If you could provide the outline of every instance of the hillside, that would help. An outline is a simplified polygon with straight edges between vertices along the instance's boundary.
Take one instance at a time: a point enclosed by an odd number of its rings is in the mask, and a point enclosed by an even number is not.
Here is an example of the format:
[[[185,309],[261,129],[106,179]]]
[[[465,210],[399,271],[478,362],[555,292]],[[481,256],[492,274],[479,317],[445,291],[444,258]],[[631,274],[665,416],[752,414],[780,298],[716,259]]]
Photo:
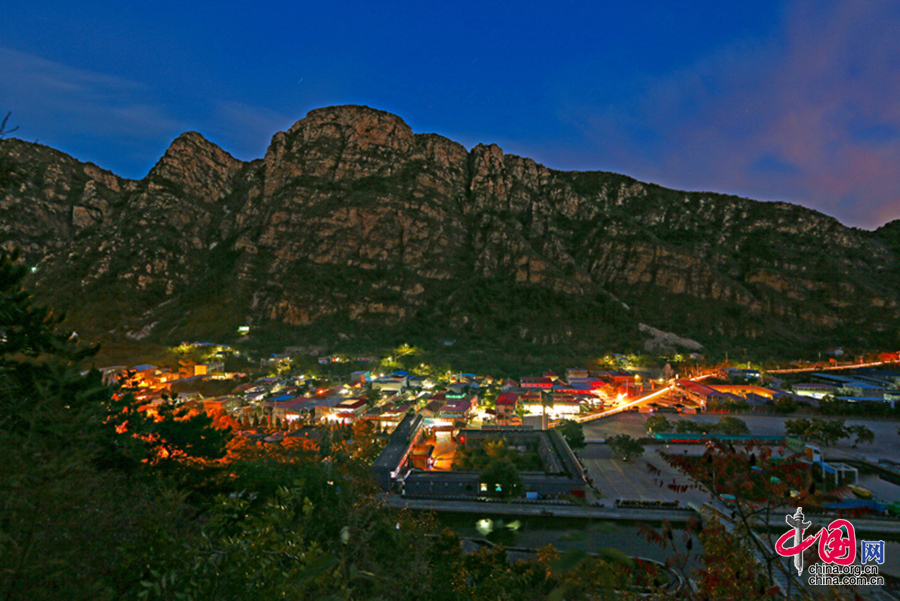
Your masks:
[[[362,106],[316,109],[285,132],[276,133],[264,158],[242,163],[195,132],[180,135],[142,181],[128,180],[41,145],[13,139],[0,141],[0,155],[13,172],[0,179],[0,246],[21,248],[35,270],[31,283],[43,302],[67,310],[71,326],[84,337],[112,342],[142,340],[168,344],[188,339],[234,340],[240,325],[254,326],[252,335],[297,344],[334,341],[472,339],[530,354],[549,347],[597,351],[640,347],[639,322],[719,348],[734,346],[780,353],[834,343],[861,347],[898,346],[900,253],[894,223],[873,232],[850,228],[821,213],[786,203],[768,203],[711,193],[679,192],[611,173],[555,171],[491,145],[467,149],[436,134],[415,134],[399,117]]]

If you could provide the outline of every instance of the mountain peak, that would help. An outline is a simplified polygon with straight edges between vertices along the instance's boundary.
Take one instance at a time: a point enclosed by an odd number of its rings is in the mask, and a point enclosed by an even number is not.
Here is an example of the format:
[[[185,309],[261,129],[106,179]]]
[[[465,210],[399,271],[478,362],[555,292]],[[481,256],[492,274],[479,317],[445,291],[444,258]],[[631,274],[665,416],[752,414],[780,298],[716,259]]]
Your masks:
[[[170,145],[163,156],[146,177],[152,181],[165,180],[182,186],[191,193],[199,196],[207,201],[219,200],[230,192],[232,179],[242,166],[241,162],[197,132],[190,131],[180,134]]]
[[[363,106],[347,105],[312,110],[286,132],[275,134],[266,155],[267,193],[300,175],[342,180],[374,176],[388,176],[405,163],[416,150],[416,138],[411,128],[400,118],[393,114]]]
[[[292,133],[310,126],[314,127],[326,124],[340,125],[346,127],[356,127],[360,125],[375,126],[408,130],[412,134],[411,128],[398,116],[388,112],[363,105],[339,105],[310,110],[305,117],[294,124],[288,131]]]
[[[707,344],[739,344],[765,350],[827,344],[895,347],[900,301],[895,282],[900,263],[899,226],[892,222],[876,232],[855,231],[808,209],[781,203],[761,203],[731,196],[671,190],[610,173],[555,171],[487,144],[467,149],[435,134],[414,134],[402,118],[360,105],[314,109],[287,131],[275,134],[264,160],[245,165],[194,131],[180,135],[143,181],[121,183],[109,176],[84,183],[84,168],[73,158],[23,143],[0,143],[0,158],[10,161],[25,180],[0,190],[0,246],[19,243],[40,268],[45,293],[73,300],[80,330],[98,333],[156,327],[156,340],[223,337],[243,323],[296,326],[298,336],[346,325],[350,335],[451,336],[535,349],[555,344],[592,353],[599,348],[636,348],[642,340],[638,322]],[[111,297],[130,299],[127,314],[108,302]]]
[[[300,135],[304,144],[315,144],[322,141],[338,141],[344,146],[345,150],[367,152],[380,149],[393,154],[399,152],[403,154],[408,153],[415,143],[415,137],[410,126],[399,117],[390,113],[364,106],[354,105],[345,105],[311,110],[307,116],[296,123],[288,130],[288,135]]]

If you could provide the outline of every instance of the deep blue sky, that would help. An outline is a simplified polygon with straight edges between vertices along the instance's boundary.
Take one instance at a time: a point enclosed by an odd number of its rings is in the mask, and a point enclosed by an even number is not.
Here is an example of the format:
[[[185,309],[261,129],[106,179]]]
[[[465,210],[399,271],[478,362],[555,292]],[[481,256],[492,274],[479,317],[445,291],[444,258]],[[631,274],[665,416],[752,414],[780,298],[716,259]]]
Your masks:
[[[363,104],[398,114],[417,132],[436,132],[467,145],[492,142],[557,169],[607,169],[680,189],[726,192],[763,200],[785,200],[816,208],[851,225],[872,228],[900,215],[900,4],[894,0],[706,2],[651,1],[641,2],[310,2],[276,3],[157,1],[142,7],[132,2],[82,0],[78,2],[18,2],[4,8],[0,52],[0,111],[12,111],[17,137],[39,141],[129,177],[142,178],[180,132],[196,129],[242,160],[262,157],[271,136],[318,107],[346,103]]]

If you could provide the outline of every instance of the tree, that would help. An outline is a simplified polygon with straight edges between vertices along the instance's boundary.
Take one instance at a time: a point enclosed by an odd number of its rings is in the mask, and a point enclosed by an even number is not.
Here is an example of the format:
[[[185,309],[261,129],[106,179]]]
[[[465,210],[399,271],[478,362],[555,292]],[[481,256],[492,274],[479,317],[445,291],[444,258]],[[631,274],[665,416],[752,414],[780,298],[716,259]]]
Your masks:
[[[682,581],[692,581],[692,586],[683,587],[672,597],[665,595],[659,598],[674,598],[692,601],[721,601],[773,599],[776,590],[768,585],[763,567],[739,534],[725,528],[715,512],[705,512],[702,528],[699,518],[689,518],[682,528],[674,532],[669,522],[664,521],[660,530],[644,525],[639,526],[639,534],[649,542],[659,546],[667,556],[665,563],[666,567],[682,577]],[[699,539],[703,547],[694,543]]]
[[[716,430],[722,434],[731,435],[740,435],[749,434],[750,430],[744,421],[730,416],[725,416],[720,418],[718,423],[716,425]]]
[[[486,484],[490,494],[506,499],[513,498],[521,496],[524,486],[523,482],[518,470],[510,459],[506,458],[492,459],[481,473],[480,478],[480,482]]]
[[[8,112],[4,118],[0,122],[0,139],[4,138],[8,135],[18,130],[20,127],[16,126],[10,129],[7,129],[7,124],[11,116],[11,112]]]
[[[699,572],[698,582],[702,597],[711,600],[735,600],[772,599],[764,571],[740,536],[728,531],[713,513],[701,532],[700,537],[704,551],[704,567]]]
[[[849,437],[850,433],[843,420],[815,418],[811,419],[800,418],[792,420],[784,421],[786,435],[797,437],[805,441],[812,440],[829,446],[841,439]]]
[[[672,432],[674,425],[665,416],[656,414],[658,415],[653,415],[647,418],[645,425],[648,433],[665,433]]]
[[[819,436],[819,440],[827,446],[834,444],[840,439],[849,437],[850,434],[844,424],[844,420],[814,420],[814,423],[821,422],[821,428]]]
[[[496,409],[496,400],[499,395],[499,387],[495,384],[483,390],[479,394],[479,402],[482,407],[486,409]]]
[[[557,425],[557,429],[566,440],[570,448],[575,449],[580,449],[585,447],[585,438],[582,424],[573,420],[565,419]]]
[[[856,447],[859,443],[870,444],[874,443],[874,434],[867,426],[860,424],[847,427],[847,430],[849,434],[855,437],[852,447]]]
[[[457,449],[454,458],[454,469],[484,471],[491,462],[507,459],[514,464],[518,454],[515,450],[509,447],[505,439],[501,438],[496,440],[487,440],[479,444],[471,444]]]
[[[775,409],[778,413],[785,414],[790,414],[796,412],[800,405],[792,397],[782,396],[775,401]]]
[[[20,178],[17,176],[14,162],[6,157],[0,157],[0,189],[17,182]],[[8,112],[4,118],[0,122],[0,140],[2,140],[8,135],[18,130],[18,126],[8,129],[7,126],[11,113]]]
[[[629,461],[643,455],[645,449],[639,440],[633,438],[625,434],[621,434],[606,439],[606,443],[615,454],[621,456],[624,461]]]
[[[384,441],[379,434],[377,423],[373,421],[365,420],[360,420],[352,424],[353,440],[355,444],[354,456],[370,464],[376,459],[384,446]]]
[[[714,424],[709,424],[702,422],[696,422],[686,419],[678,420],[674,425],[674,429],[676,433],[705,433],[713,429]]]
[[[844,415],[854,413],[854,405],[848,401],[836,398],[831,395],[827,395],[819,401],[819,412],[823,415]]]
[[[785,420],[784,424],[786,436],[798,438],[804,441],[808,440],[812,422],[806,418],[799,418],[795,419]]]
[[[180,494],[160,494],[160,484],[120,472],[118,460],[105,468],[101,459],[132,448],[133,439],[126,431],[107,438],[105,423],[118,406],[112,389],[104,384],[96,369],[83,374],[82,363],[94,355],[97,349],[79,344],[70,333],[60,328],[62,316],[34,304],[24,286],[27,269],[17,253],[0,252],[0,457],[0,542],[0,598],[11,600],[56,598],[79,599],[104,599],[130,597],[145,568],[152,560],[148,550],[158,548],[184,526]]]
[[[733,526],[726,537],[721,532],[711,544],[710,550],[727,558],[722,549],[732,547],[737,540],[745,549],[750,549],[765,562],[764,582],[760,584],[757,594],[748,596],[709,595],[704,598],[715,599],[770,597],[775,571],[779,571],[791,582],[797,582],[797,573],[774,552],[774,534],[767,530],[762,534],[757,532],[759,524],[771,524],[781,522],[792,507],[805,506],[812,477],[808,467],[795,456],[773,458],[773,448],[753,443],[738,448],[713,441],[701,457],[693,457],[672,453],[660,453],[664,460],[671,466],[681,470],[702,486],[710,493],[727,501]],[[730,570],[735,566],[707,564],[709,578],[703,585],[713,585],[724,592],[741,589],[740,583],[726,580],[739,577]],[[755,583],[756,561],[749,561],[739,572]],[[799,496],[793,496],[791,491],[801,491]],[[746,562],[734,556],[741,566]]]
[[[159,406],[157,419],[153,420],[143,433],[151,438],[150,446],[158,456],[164,459],[185,458],[191,460],[210,460],[223,458],[231,430],[218,430],[212,427],[212,418],[202,411],[197,411],[187,407],[177,407],[171,402],[165,402]]]
[[[528,414],[528,411],[523,404],[517,403],[515,411],[516,416],[521,420]],[[900,430],[898,430],[898,434],[900,434]]]
[[[500,547],[466,556],[455,536],[428,537],[436,530],[430,517],[389,510],[374,490],[357,446],[348,444],[350,428],[327,429],[318,454],[305,439],[262,446],[241,436],[228,440],[228,456],[217,459],[225,433],[209,430],[210,418],[189,406],[161,405],[156,415],[140,411],[130,393],[105,387],[97,371],[83,375],[80,362],[91,354],[57,329],[58,318],[33,304],[20,285],[26,271],[0,252],[0,458],[0,599],[11,601],[46,599],[98,600],[227,599],[236,601],[289,595],[294,598],[480,600],[549,598],[554,588],[571,580],[566,599],[595,599],[605,567],[581,561],[571,569],[550,568],[548,552],[535,560],[511,564]],[[508,458],[500,458],[485,471],[494,493],[508,498],[522,493],[521,480]],[[171,478],[164,467],[183,464],[226,466],[203,482]],[[362,426],[352,434],[358,440],[372,433]]]

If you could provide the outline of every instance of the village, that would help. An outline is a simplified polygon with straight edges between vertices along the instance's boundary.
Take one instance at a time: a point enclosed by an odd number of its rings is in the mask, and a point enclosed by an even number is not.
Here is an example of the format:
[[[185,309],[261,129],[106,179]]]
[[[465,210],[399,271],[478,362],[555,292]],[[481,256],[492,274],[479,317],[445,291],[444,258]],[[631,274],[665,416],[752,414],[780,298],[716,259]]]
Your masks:
[[[126,384],[148,411],[160,403],[192,403],[210,414],[221,412],[232,416],[242,429],[290,430],[302,425],[333,424],[349,425],[361,420],[375,422],[380,429],[393,430],[407,414],[421,415],[425,427],[436,432],[453,432],[463,428],[520,427],[545,430],[562,420],[586,422],[624,410],[686,414],[729,411],[767,411],[787,407],[818,408],[823,398],[857,405],[876,403],[892,408],[900,397],[900,373],[878,368],[853,365],[852,374],[838,374],[807,368],[780,371],[806,372],[801,381],[785,381],[775,369],[764,375],[761,369],[704,365],[701,356],[694,353],[689,364],[678,367],[687,373],[677,373],[668,362],[662,367],[633,367],[625,355],[607,356],[606,362],[615,366],[604,369],[570,368],[560,375],[550,371],[515,379],[460,372],[435,373],[432,368],[384,370],[384,361],[368,355],[353,360],[337,355],[317,357],[318,364],[331,367],[327,373],[308,374],[292,366],[292,353],[271,354],[255,364],[246,359],[241,372],[227,372],[224,358],[241,354],[227,345],[199,342],[181,344],[181,349],[201,349],[203,360],[186,362],[177,369],[146,364],[100,368],[106,382]],[[892,359],[894,354],[882,353],[878,366]],[[353,369],[353,362],[361,366],[376,364],[368,369]],[[210,395],[210,389],[228,392]],[[203,384],[217,382],[215,388]]]
[[[639,408],[648,412],[665,405],[683,413],[703,411],[708,403],[747,400],[752,403],[765,403],[788,393],[751,384],[706,387],[678,377],[671,367],[643,368],[630,367],[623,355],[611,357],[618,368],[598,369],[567,369],[561,376],[551,371],[515,379],[482,374],[449,371],[437,374],[432,370],[398,369],[387,372],[374,357],[362,357],[355,362],[362,365],[376,363],[376,368],[351,370],[353,362],[339,356],[318,357],[316,362],[329,368],[329,375],[304,373],[292,367],[291,353],[274,354],[238,372],[227,372],[222,358],[237,353],[230,346],[207,343],[184,343],[180,348],[205,349],[204,360],[173,368],[145,364],[101,368],[106,382],[126,384],[148,412],[161,403],[189,404],[211,415],[224,413],[234,418],[241,430],[280,431],[288,432],[303,426],[346,425],[369,420],[385,431],[393,430],[407,414],[421,416],[425,428],[434,433],[452,433],[462,429],[510,427],[544,430],[565,419],[580,421],[632,406],[633,401],[663,390],[668,393]],[[721,373],[727,379],[759,379],[758,370],[726,370]],[[226,394],[210,394],[212,387]]]
[[[624,355],[607,356],[605,369],[569,368],[561,375],[550,371],[515,379],[449,371],[438,373],[423,363],[419,369],[384,370],[395,358],[318,356],[316,374],[301,372],[292,353],[271,354],[254,364],[244,357],[245,371],[227,372],[224,359],[241,354],[229,346],[209,343],[183,343],[180,351],[192,351],[201,360],[184,362],[176,369],[146,365],[105,367],[101,370],[107,382],[123,384],[132,391],[144,411],[153,412],[161,403],[184,406],[228,422],[236,434],[267,444],[277,444],[286,437],[320,438],[323,428],[368,423],[382,436],[382,444],[391,446],[391,433],[412,422],[417,425],[404,438],[403,449],[389,469],[394,481],[411,470],[440,472],[454,470],[456,449],[476,432],[492,432],[508,438],[512,434],[552,432],[563,424],[578,424],[579,436],[595,442],[616,434],[613,416],[637,412],[647,431],[627,430],[635,438],[650,436],[665,442],[683,440],[688,432],[714,438],[717,433],[688,425],[687,415],[701,422],[714,414],[733,413],[760,417],[819,413],[822,403],[844,407],[853,413],[878,415],[893,411],[900,396],[900,374],[883,366],[895,357],[886,352],[874,362],[836,373],[834,363],[820,371],[805,367],[768,372],[753,368],[706,366],[698,354],[679,367],[687,373],[677,373],[668,362],[661,367],[634,367]],[[563,492],[582,497],[589,488],[579,467],[562,471],[580,480]],[[558,443],[561,464],[578,465],[567,446]],[[723,434],[763,436],[740,426]],[[384,490],[401,490],[397,483],[381,479]],[[404,345],[393,354],[414,354],[414,347]],[[661,428],[667,415],[682,421]],[[468,492],[475,496],[482,491],[468,483]]]
[[[331,443],[336,433],[366,452],[365,461],[385,503],[394,507],[480,516],[520,519],[589,518],[627,525],[648,519],[685,525],[693,514],[740,515],[739,492],[696,473],[697,463],[714,446],[767,458],[752,469],[789,499],[803,491],[805,507],[816,525],[840,515],[852,515],[860,533],[900,533],[900,453],[896,444],[900,371],[895,371],[896,353],[887,353],[840,363],[837,359],[769,368],[707,362],[701,355],[662,357],[652,361],[613,353],[589,365],[514,377],[441,368],[427,364],[417,348],[405,344],[380,355],[313,355],[292,350],[255,358],[227,345],[199,342],[177,347],[178,368],[147,365],[103,367],[103,378],[130,390],[142,410],[152,415],[166,404],[208,415],[218,427],[230,427],[234,436],[261,447],[279,448],[297,440],[315,449]],[[886,574],[900,573],[898,543],[887,542],[891,559],[883,569]],[[802,465],[800,475],[783,469]],[[778,529],[778,516],[767,527]]]

